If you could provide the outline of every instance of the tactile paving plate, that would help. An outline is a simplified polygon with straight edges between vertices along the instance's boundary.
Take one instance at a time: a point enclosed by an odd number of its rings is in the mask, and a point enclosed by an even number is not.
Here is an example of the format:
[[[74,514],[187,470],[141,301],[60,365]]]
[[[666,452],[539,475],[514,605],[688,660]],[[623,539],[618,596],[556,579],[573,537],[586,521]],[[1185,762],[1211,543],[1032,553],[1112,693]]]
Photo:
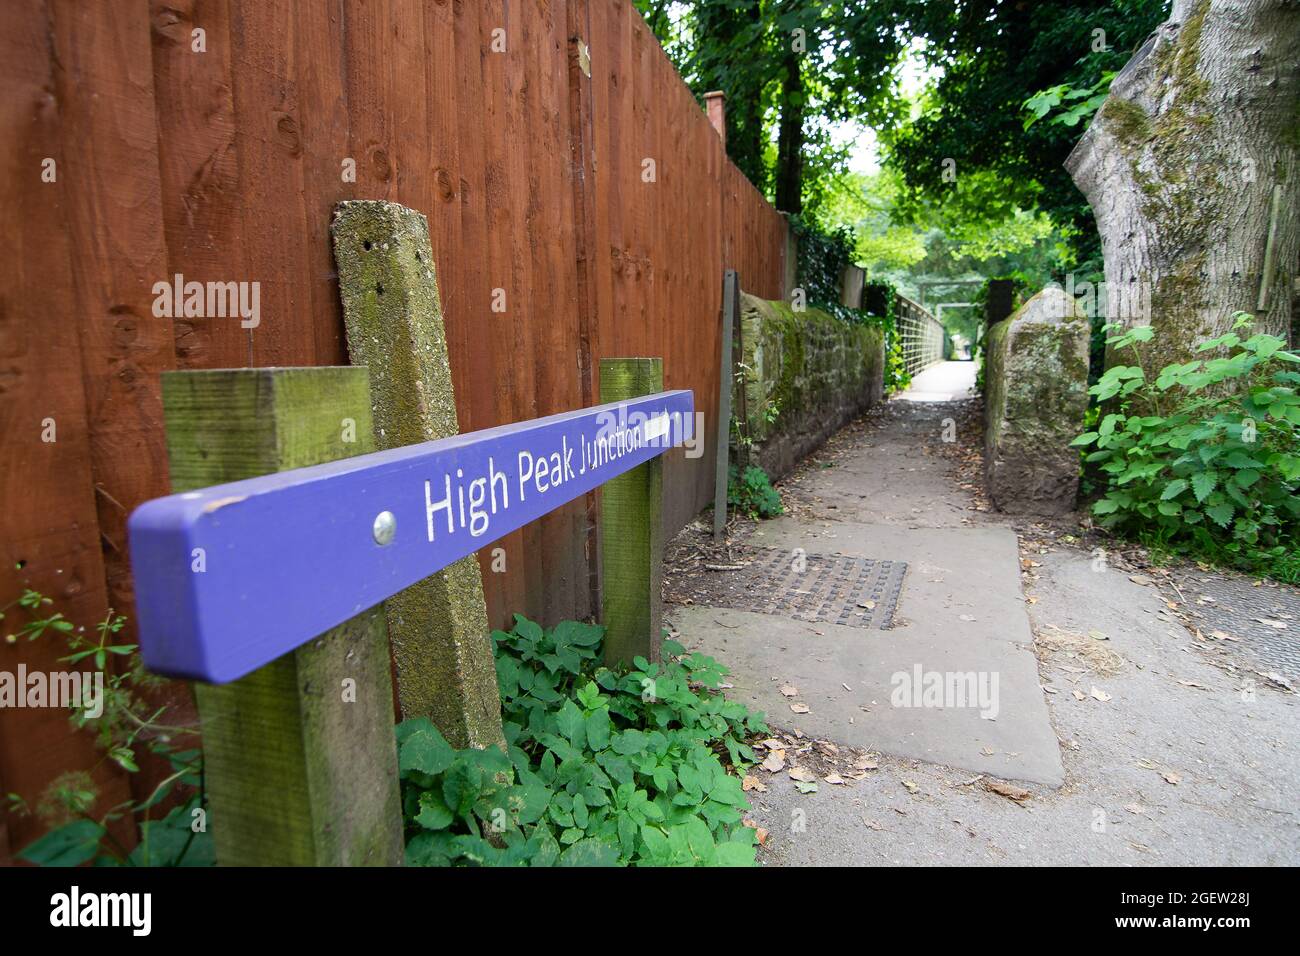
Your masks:
[[[705,571],[692,575],[686,589],[698,604],[768,613],[808,622],[832,623],[864,628],[887,629],[892,626],[907,566],[904,562],[835,555],[810,554],[797,555],[785,549],[745,548],[735,551],[737,570]]]

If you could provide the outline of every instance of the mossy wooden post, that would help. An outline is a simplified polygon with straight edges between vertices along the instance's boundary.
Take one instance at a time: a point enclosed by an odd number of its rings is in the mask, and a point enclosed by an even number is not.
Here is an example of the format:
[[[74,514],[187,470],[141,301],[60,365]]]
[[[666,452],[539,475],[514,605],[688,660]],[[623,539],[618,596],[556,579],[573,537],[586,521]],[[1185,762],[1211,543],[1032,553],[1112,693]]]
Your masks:
[[[194,685],[202,729],[209,816],[219,865],[399,865],[403,850],[389,657],[382,607],[361,614],[243,678],[226,685]],[[172,487],[177,492],[313,465],[374,450],[366,369],[332,367],[187,371],[163,374],[163,396]],[[237,553],[200,555],[207,568],[217,561],[241,559]]]
[[[332,229],[351,362],[368,366],[378,447],[388,449],[456,435],[459,430],[445,331],[426,218],[415,210],[386,201],[348,201],[337,204]],[[403,717],[428,716],[454,747],[504,745],[499,696],[480,566],[474,556],[465,557],[386,601],[389,632],[397,669],[398,699]]]
[[[601,622],[607,627],[604,655],[606,663],[629,662],[639,655],[656,662],[660,657],[661,633],[662,532],[662,455],[606,482],[601,488],[601,513],[600,546],[602,578]],[[663,391],[662,359],[658,358],[613,358],[600,360],[600,402],[609,403]]]
[[[738,271],[725,269],[723,280],[723,298],[720,340],[720,371],[718,429],[716,453],[713,538],[716,543],[723,538],[727,519],[730,432],[732,392],[734,385],[733,342],[739,320],[739,304],[740,292]]]

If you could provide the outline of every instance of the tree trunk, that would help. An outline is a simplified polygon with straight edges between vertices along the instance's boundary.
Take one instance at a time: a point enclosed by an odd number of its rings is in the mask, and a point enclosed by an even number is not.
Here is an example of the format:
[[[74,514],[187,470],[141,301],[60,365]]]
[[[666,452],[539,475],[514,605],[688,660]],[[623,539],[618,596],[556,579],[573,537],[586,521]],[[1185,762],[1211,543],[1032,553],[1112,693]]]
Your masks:
[[[1238,309],[1256,315],[1256,329],[1286,336],[1290,333],[1293,283],[1300,253],[1300,164],[1296,161],[1300,139],[1300,10],[1288,0],[1175,0],[1171,15],[1115,78],[1107,99],[1065,165],[1091,205],[1103,242],[1108,320],[1130,326],[1151,323],[1157,330],[1148,368],[1188,359],[1198,341],[1227,329]]]
[[[804,103],[800,53],[789,47],[785,55],[785,73],[783,83],[783,102],[779,127],[777,167],[775,185],[775,205],[778,210],[796,214],[802,212],[802,164]]]

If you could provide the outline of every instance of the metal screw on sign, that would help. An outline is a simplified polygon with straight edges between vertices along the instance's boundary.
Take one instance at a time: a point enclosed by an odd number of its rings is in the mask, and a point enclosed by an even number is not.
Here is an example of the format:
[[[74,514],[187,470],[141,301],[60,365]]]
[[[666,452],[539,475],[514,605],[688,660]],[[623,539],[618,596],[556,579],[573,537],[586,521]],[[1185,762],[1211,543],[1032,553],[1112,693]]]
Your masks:
[[[376,543],[383,547],[393,541],[396,531],[396,519],[391,511],[383,511],[375,517],[373,525],[373,537]]]

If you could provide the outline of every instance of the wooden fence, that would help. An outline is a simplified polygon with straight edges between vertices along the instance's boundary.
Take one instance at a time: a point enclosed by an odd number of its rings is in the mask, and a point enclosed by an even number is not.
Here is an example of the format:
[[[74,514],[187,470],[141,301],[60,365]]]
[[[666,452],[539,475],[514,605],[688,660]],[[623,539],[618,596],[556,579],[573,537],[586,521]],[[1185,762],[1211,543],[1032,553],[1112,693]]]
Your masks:
[[[628,0],[390,0],[181,0],[8,0],[0,10],[2,238],[6,252],[0,265],[0,502],[0,605],[30,586],[50,595],[68,618],[90,626],[111,606],[131,615],[134,599],[126,551],[125,518],[137,504],[168,490],[158,375],[170,369],[347,363],[328,224],[335,202],[351,198],[390,198],[427,214],[445,312],[461,430],[475,430],[593,404],[601,356],[662,355],[665,387],[694,389],[710,450],[715,436],[722,269],[736,268],[746,289],[773,299],[783,294],[785,223],[729,161],[709,121]],[[507,574],[484,573],[492,623],[516,610],[547,621],[590,614],[595,584],[594,512],[590,499],[573,503],[504,539]],[[106,765],[86,734],[72,734],[60,709],[0,710],[0,790],[33,799],[59,772],[91,766],[107,800],[141,785]],[[261,321],[247,328],[237,318],[156,317],[154,284],[178,275],[191,282],[258,282]],[[673,532],[710,500],[714,481],[710,454],[689,461],[677,450],[665,460],[665,531]],[[57,668],[55,640],[16,647],[0,643],[0,669]],[[0,824],[0,860],[36,833],[36,821],[12,815]]]

